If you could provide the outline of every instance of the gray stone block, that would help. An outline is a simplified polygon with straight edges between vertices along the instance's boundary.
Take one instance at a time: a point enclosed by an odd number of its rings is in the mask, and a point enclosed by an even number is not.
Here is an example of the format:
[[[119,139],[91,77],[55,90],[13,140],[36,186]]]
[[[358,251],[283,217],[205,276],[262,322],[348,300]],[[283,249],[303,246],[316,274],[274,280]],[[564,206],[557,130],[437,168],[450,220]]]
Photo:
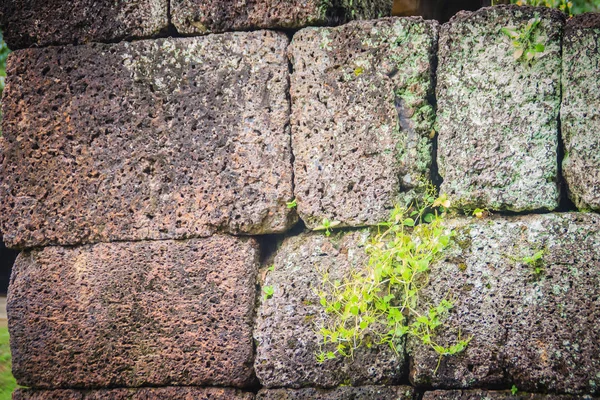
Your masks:
[[[357,231],[349,233],[333,235],[329,238],[320,233],[288,237],[277,252],[274,261],[274,270],[267,274],[264,285],[273,286],[274,294],[267,300],[263,295],[259,308],[254,336],[257,346],[255,365],[256,374],[261,383],[268,388],[278,387],[297,388],[308,386],[331,388],[341,384],[362,385],[399,383],[407,369],[403,352],[397,354],[387,345],[374,346],[369,349],[362,347],[355,352],[353,359],[340,357],[320,363],[315,359],[322,340],[318,327],[328,318],[319,302],[318,290],[322,287],[322,274],[327,270],[331,280],[340,279],[353,268],[359,268],[368,261],[364,249],[367,232]],[[325,345],[324,350],[336,350]]]
[[[311,25],[322,25],[339,24],[349,20],[358,19],[375,19],[391,15],[393,0],[336,0],[332,1],[314,0],[258,0],[251,2],[234,2],[223,0],[171,0],[171,19],[178,32],[185,34],[200,34],[261,28],[299,28]]]
[[[254,239],[243,239],[217,235],[210,238],[184,241],[165,241],[106,243],[69,248],[56,246],[21,253],[14,266],[7,306],[14,376],[21,385],[44,389],[67,388],[102,388],[175,385],[208,385],[245,387],[254,383],[252,330],[256,292],[255,285],[258,262],[258,247]]]
[[[358,387],[344,386],[329,390],[312,388],[294,389],[263,389],[257,393],[257,400],[387,400],[391,399],[400,400],[411,400],[415,398],[415,393],[414,388],[407,386],[362,386]]]
[[[56,244],[67,245],[104,241],[184,238],[206,236],[218,231],[240,234],[260,234],[284,231],[294,223],[295,214],[285,206],[293,196],[289,122],[287,38],[284,34],[266,31],[191,38],[165,39],[116,44],[20,50],[9,55],[8,80],[3,102],[4,114],[5,160],[0,168],[1,230],[9,247],[29,247]]]
[[[92,42],[104,42],[124,39],[152,37],[166,31],[168,26],[168,0],[84,0],[72,1],[50,0],[5,0],[0,3],[0,24],[3,28],[5,41],[12,50],[33,46],[37,47],[60,44],[78,44]]]
[[[438,127],[438,160],[439,172],[443,179],[441,191],[447,194],[456,207],[519,211],[557,208],[559,201],[558,152],[558,120],[560,100],[561,44],[564,15],[558,11],[542,7],[497,6],[473,12],[461,12],[440,29],[439,64],[437,73]],[[510,38],[500,30],[511,26],[521,31],[531,19],[538,17],[540,22],[533,32],[534,42],[545,46],[545,50],[532,60],[514,59],[515,49]]]
[[[424,289],[422,304],[435,303],[450,296],[454,299],[455,306],[447,322],[448,328],[439,332],[435,340],[445,343],[461,332],[463,337],[473,337],[464,353],[442,359],[438,371],[434,374],[439,358],[435,352],[414,340],[408,342],[412,358],[410,378],[416,386],[440,388],[509,387],[514,384],[522,391],[576,394],[600,394],[600,330],[596,329],[600,318],[600,215],[588,213],[564,213],[505,218],[497,217],[486,220],[461,219],[453,222],[457,233],[443,260],[432,267],[429,285]],[[538,262],[527,262],[525,258],[534,256],[540,250],[542,254]],[[535,267],[542,268],[536,275]]]
[[[600,45],[600,14],[584,14],[571,19],[567,23],[563,47],[563,63],[561,121],[561,127],[565,153],[563,161],[563,174],[568,186],[569,196],[579,209],[600,210],[600,79],[600,55],[597,50]]]
[[[17,389],[13,395],[13,400],[192,400],[252,400],[256,397],[251,393],[243,392],[235,389],[217,388],[181,387],[165,387],[161,388],[109,389],[89,390],[91,391],[70,389],[56,390],[39,390]]]
[[[341,222],[340,226],[358,226],[371,225],[387,220],[391,208],[397,203],[409,199],[421,180],[429,180],[432,157],[431,132],[435,115],[430,100],[433,91],[432,64],[436,49],[438,25],[436,21],[424,21],[419,18],[388,18],[375,21],[359,21],[335,28],[307,28],[294,35],[289,51],[294,71],[291,78],[292,118],[292,139],[294,152],[295,194],[298,204],[298,212],[308,227],[313,228],[321,224],[324,218]]]
[[[469,390],[429,391],[424,393],[423,400],[505,400],[503,399],[519,400],[591,400],[591,396],[576,396],[570,395],[548,394],[529,393],[518,391],[513,395],[509,390],[501,391],[497,391],[477,389],[478,390]]]

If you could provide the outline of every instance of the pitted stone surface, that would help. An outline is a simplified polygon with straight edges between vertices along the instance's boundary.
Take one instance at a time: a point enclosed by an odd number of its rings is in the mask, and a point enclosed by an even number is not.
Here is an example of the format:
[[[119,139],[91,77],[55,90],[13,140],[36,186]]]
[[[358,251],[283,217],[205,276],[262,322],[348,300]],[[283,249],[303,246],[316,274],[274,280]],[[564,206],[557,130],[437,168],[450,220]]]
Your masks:
[[[3,132],[6,142],[5,159],[0,171],[2,183],[0,187],[2,231],[9,247],[28,247],[56,244],[65,245],[103,241],[154,239],[177,239],[210,235],[216,231],[255,234],[284,231],[295,221],[286,204],[292,197],[292,173],[289,128],[287,37],[276,32],[259,31],[248,33],[235,33],[196,38],[165,39],[116,44],[20,50],[10,55],[8,66],[8,83],[5,90]]]
[[[256,292],[255,287],[258,259],[258,246],[254,240],[215,235],[210,238],[179,241],[129,242],[91,245],[69,248],[55,246],[21,253],[14,266],[7,309],[8,313],[14,376],[21,385],[36,388],[91,388],[184,385],[213,385],[241,387],[254,383],[252,330]]]
[[[310,25],[320,25],[339,24],[352,19],[373,19],[390,16],[393,0],[335,0],[331,1],[313,0],[258,0],[250,2],[233,2],[226,0],[171,0],[171,19],[178,32],[185,34],[201,34],[261,28],[299,28]]]
[[[68,389],[60,390],[45,390],[39,391],[23,389],[18,389],[13,395],[13,400],[167,400],[254,400],[254,394],[232,389],[214,388],[182,387],[165,387],[163,388],[112,389],[86,391],[82,390],[72,390]]]
[[[168,28],[168,0],[83,0],[73,1],[51,0],[5,0],[0,3],[0,24],[4,31],[4,39],[12,50],[32,46],[43,46],[61,44],[76,44],[81,43],[115,41],[127,38],[138,38],[156,36]]]
[[[429,285],[423,291],[423,304],[436,303],[450,295],[455,300],[455,307],[447,323],[449,327],[433,340],[444,342],[456,337],[460,328],[463,337],[473,337],[464,353],[443,359],[435,375],[438,354],[413,340],[409,340],[409,350],[413,355],[410,378],[416,386],[440,388],[501,387],[510,388],[513,383],[522,391],[576,394],[600,394],[600,330],[596,329],[600,316],[600,215],[588,213],[563,213],[534,215],[476,221],[465,219],[454,221],[457,234],[443,261],[432,266]],[[533,266],[525,262],[523,258],[532,256],[539,251],[543,251],[540,262],[541,274],[535,275]]]
[[[425,392],[422,399],[425,400],[505,400],[503,399],[519,400],[591,400],[591,397],[587,396],[559,395],[557,394],[548,394],[526,393],[519,391],[514,395],[509,390],[501,391],[473,390],[457,390],[441,391],[431,391]]]
[[[567,23],[565,37],[563,44],[563,65],[561,119],[561,129],[565,151],[563,162],[563,175],[567,183],[569,196],[579,209],[600,210],[600,81],[598,77],[600,73],[600,14],[584,14],[571,19]]]
[[[439,47],[439,64],[437,73],[438,127],[439,132],[438,151],[439,172],[443,179],[441,191],[447,193],[455,206],[518,211],[541,209],[555,210],[559,201],[557,152],[558,148],[558,116],[560,101],[561,40],[564,17],[559,11],[541,7],[498,6],[482,9],[476,12],[461,12],[441,28]],[[528,21],[538,16],[541,21],[534,32],[535,41],[545,46],[544,54],[530,62],[514,59],[513,55],[515,50],[509,37],[500,31],[504,27],[523,28]]]
[[[310,386],[330,388],[342,384],[361,385],[397,383],[406,371],[404,353],[396,354],[388,345],[374,346],[370,349],[362,348],[356,351],[353,359],[340,357],[320,364],[316,360],[316,354],[320,348],[322,337],[317,332],[327,318],[316,291],[321,289],[322,274],[328,270],[331,280],[340,279],[353,268],[359,268],[369,260],[363,250],[369,232],[357,231],[344,234],[339,233],[328,238],[322,234],[305,234],[288,238],[283,242],[274,259],[274,270],[267,274],[264,284],[274,288],[274,294],[270,299],[261,298],[254,335],[257,347],[255,366],[256,373],[261,383],[268,388],[278,387],[295,388]],[[324,350],[333,350],[325,345]]]
[[[408,198],[420,181],[429,179],[432,156],[431,132],[435,114],[429,100],[433,90],[432,63],[436,48],[438,23],[417,18],[388,18],[375,21],[358,21],[336,28],[307,28],[295,34],[289,51],[294,71],[291,78],[292,118],[292,139],[294,152],[295,194],[298,205],[298,212],[308,227],[313,228],[321,224],[324,218],[339,221],[342,226],[356,226],[371,225],[387,220],[390,210],[395,204]]]
[[[312,388],[294,389],[263,389],[257,393],[257,400],[388,400],[392,399],[397,400],[411,400],[415,398],[414,388],[407,386],[362,386],[358,387],[344,386],[329,390]]]

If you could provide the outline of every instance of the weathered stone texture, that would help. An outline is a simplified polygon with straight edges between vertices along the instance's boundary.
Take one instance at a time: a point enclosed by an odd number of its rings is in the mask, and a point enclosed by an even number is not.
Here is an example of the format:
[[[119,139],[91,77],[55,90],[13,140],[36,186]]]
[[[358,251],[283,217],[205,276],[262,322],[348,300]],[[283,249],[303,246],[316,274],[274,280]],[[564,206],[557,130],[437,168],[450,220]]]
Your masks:
[[[391,399],[400,400],[411,400],[415,398],[414,388],[407,386],[364,386],[358,387],[344,386],[329,390],[312,388],[294,389],[263,389],[258,392],[257,399],[260,400],[387,400]]]
[[[567,183],[569,196],[579,209],[600,210],[600,82],[598,78],[600,74],[600,14],[585,14],[568,20],[563,47],[563,66],[561,118],[561,128],[565,150],[565,156],[563,160],[563,175]]]
[[[528,393],[519,391],[513,395],[509,390],[501,391],[473,390],[457,390],[443,391],[431,391],[425,392],[422,399],[425,400],[502,400],[506,399],[519,400],[580,400],[592,399],[591,397],[587,396],[560,395],[556,394],[546,394]]]
[[[438,23],[417,18],[387,18],[375,21],[358,21],[336,28],[307,28],[295,34],[289,51],[294,71],[291,78],[292,118],[292,139],[294,152],[295,194],[298,204],[298,212],[309,227],[319,226],[324,218],[341,222],[341,226],[358,226],[374,224],[387,219],[391,208],[398,202],[410,197],[410,193],[421,181],[429,179],[432,156],[431,131],[435,114],[428,98],[433,92],[432,61],[436,50]]]
[[[352,19],[372,19],[390,16],[393,0],[336,0],[332,1],[314,0],[258,0],[250,2],[234,2],[223,0],[171,0],[171,19],[178,32],[185,34],[200,34],[260,28],[299,28],[310,25],[320,25],[339,24]]]
[[[242,387],[253,383],[253,353],[252,330],[256,292],[255,287],[258,259],[258,247],[254,239],[241,239],[218,235],[210,238],[179,241],[132,242],[89,245],[74,248],[52,247],[22,253],[15,262],[8,301],[8,312],[14,375],[21,385],[37,388],[93,388],[180,385],[216,385]]]
[[[0,24],[3,28],[7,44],[12,50],[32,46],[45,46],[53,44],[76,44],[80,43],[114,41],[127,38],[138,38],[155,36],[168,28],[168,0],[83,0],[73,1],[51,0],[5,0],[0,3]]]
[[[18,389],[13,395],[13,400],[168,400],[254,400],[254,394],[232,389],[216,388],[180,387],[165,387],[163,388],[114,389],[96,390],[89,391],[64,389],[66,390],[45,390],[39,391],[23,389]]]
[[[236,33],[197,38],[165,39],[116,44],[20,50],[9,56],[8,79],[4,101],[5,159],[0,171],[2,182],[0,187],[2,231],[7,245],[19,247],[121,240],[166,239],[206,236],[220,230],[235,233],[257,234],[284,231],[295,221],[285,203],[293,197],[289,123],[287,39],[283,34],[265,31]]]
[[[455,307],[448,321],[448,328],[435,339],[443,343],[455,337],[461,328],[463,337],[473,337],[464,354],[443,358],[436,374],[438,355],[414,340],[409,340],[409,350],[413,355],[410,378],[417,386],[441,388],[509,387],[513,384],[523,391],[580,394],[600,394],[600,330],[596,329],[600,318],[600,215],[584,213],[534,215],[478,221],[462,220],[455,221],[457,234],[443,261],[432,266],[430,283],[423,291],[423,305],[429,301],[436,303],[450,295],[455,301]],[[534,266],[523,260],[541,250],[543,254],[538,265],[542,272],[536,276]]]
[[[333,387],[343,384],[360,385],[397,383],[406,371],[404,355],[395,353],[388,345],[374,346],[370,349],[362,348],[356,351],[353,359],[340,357],[320,364],[316,361],[316,354],[320,348],[322,337],[317,333],[320,326],[328,321],[316,291],[321,289],[322,274],[328,271],[331,280],[340,279],[352,268],[359,268],[368,260],[363,249],[368,233],[356,231],[327,237],[322,234],[310,234],[291,237],[285,240],[275,256],[274,269],[266,277],[264,284],[274,288],[274,295],[268,299],[263,298],[260,305],[254,335],[257,345],[255,368],[258,378],[263,385],[269,388],[276,387],[297,388],[306,386]],[[324,346],[323,350],[332,350],[329,346]]]
[[[437,74],[438,125],[439,133],[438,158],[439,172],[443,179],[441,191],[447,193],[456,206],[518,211],[557,208],[559,199],[557,152],[558,148],[558,118],[560,99],[561,41],[564,16],[558,11],[540,7],[500,6],[482,9],[476,12],[461,12],[441,28],[439,46],[439,64]],[[500,31],[504,27],[523,28],[529,20],[538,16],[541,21],[534,31],[534,42],[545,45],[545,51],[530,63],[523,59],[515,60],[513,56],[515,49],[510,38]]]

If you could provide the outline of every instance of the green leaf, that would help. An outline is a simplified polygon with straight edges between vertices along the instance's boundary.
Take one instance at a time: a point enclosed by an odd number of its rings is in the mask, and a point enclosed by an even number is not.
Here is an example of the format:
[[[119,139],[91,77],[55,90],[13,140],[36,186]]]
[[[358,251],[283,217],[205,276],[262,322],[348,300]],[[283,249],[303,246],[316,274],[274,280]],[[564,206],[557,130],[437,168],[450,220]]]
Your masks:
[[[296,208],[297,206],[297,201],[295,197],[292,201],[288,202],[286,202],[286,205],[288,209]]]
[[[407,218],[403,221],[403,225],[407,226],[412,227],[416,224],[415,223],[414,219],[411,218]]]
[[[263,292],[265,295],[265,299],[270,299],[274,294],[274,290],[273,286],[264,286],[263,288]]]

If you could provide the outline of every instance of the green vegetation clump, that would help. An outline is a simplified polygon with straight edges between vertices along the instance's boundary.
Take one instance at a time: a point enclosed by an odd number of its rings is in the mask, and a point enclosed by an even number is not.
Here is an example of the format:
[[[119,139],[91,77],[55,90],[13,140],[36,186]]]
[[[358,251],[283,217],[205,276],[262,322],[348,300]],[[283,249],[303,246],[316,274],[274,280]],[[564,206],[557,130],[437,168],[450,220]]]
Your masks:
[[[458,337],[453,345],[444,345],[434,341],[434,333],[443,325],[443,321],[453,306],[451,299],[445,299],[436,305],[428,305],[423,313],[420,296],[421,290],[428,284],[430,267],[441,255],[452,239],[454,232],[443,224],[450,203],[445,196],[434,198],[435,189],[430,185],[421,201],[412,203],[409,207],[396,206],[389,220],[378,227],[377,231],[371,234],[371,242],[365,247],[370,260],[366,266],[350,272],[342,281],[331,281],[327,273],[322,274],[322,287],[318,292],[320,303],[329,316],[324,326],[318,326],[323,339],[323,345],[331,345],[332,351],[320,351],[316,358],[320,362],[340,356],[352,357],[355,350],[362,346],[370,347],[375,344],[387,344],[397,352],[401,347],[401,337],[413,336],[437,352],[441,356],[457,354],[465,349],[470,340]]]
[[[511,39],[514,50],[513,54],[514,60],[519,60],[523,59],[528,62],[541,55],[545,50],[545,45],[541,42],[546,38],[539,37],[536,31],[541,19],[536,15],[535,17],[530,19],[525,25],[519,28],[511,26],[504,27],[500,30]]]
[[[10,400],[12,395],[13,390],[17,387],[17,385],[11,371],[11,358],[8,329],[5,326],[0,329],[0,400]]]
[[[511,4],[548,7],[557,9],[570,16],[588,12],[596,12],[600,11],[600,0],[570,0],[572,1],[564,0],[510,0]]]

